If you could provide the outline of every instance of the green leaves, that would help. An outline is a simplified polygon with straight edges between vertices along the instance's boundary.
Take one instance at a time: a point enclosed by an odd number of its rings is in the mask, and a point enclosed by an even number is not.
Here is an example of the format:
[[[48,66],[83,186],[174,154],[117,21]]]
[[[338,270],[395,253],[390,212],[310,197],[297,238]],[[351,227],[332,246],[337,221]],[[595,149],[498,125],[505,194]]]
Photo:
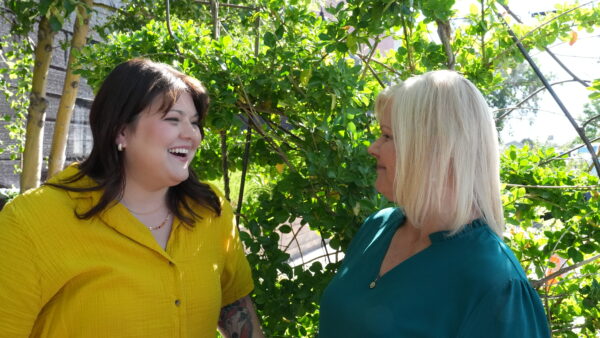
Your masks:
[[[589,98],[592,100],[596,100],[600,99],[600,79],[595,79],[590,87],[588,87],[588,90],[593,91],[590,95],[589,93]]]
[[[525,71],[519,68],[522,58],[493,12],[496,2],[485,0],[483,12],[478,1],[470,13],[455,13],[455,2],[439,0],[396,1],[385,0],[340,2],[326,9],[326,21],[304,1],[264,0],[254,9],[221,8],[221,39],[212,40],[212,19],[206,7],[192,0],[171,1],[171,23],[176,42],[170,37],[166,27],[164,1],[128,0],[99,32],[106,40],[82,50],[80,72],[95,89],[116,64],[132,57],[143,56],[171,64],[202,81],[211,97],[211,107],[206,123],[206,138],[193,167],[202,179],[216,180],[223,175],[219,131],[227,131],[227,156],[230,173],[239,178],[245,154],[247,126],[251,126],[248,184],[241,211],[242,236],[255,277],[255,298],[268,336],[316,336],[318,325],[318,304],[320,295],[339,265],[339,253],[345,249],[366,215],[391,204],[378,195],[372,185],[375,177],[373,159],[366,153],[377,128],[372,111],[372,102],[383,86],[418,73],[447,67],[447,56],[434,29],[436,20],[453,22],[449,43],[456,60],[455,67],[482,90],[498,108],[517,104],[519,91],[530,92],[526,84],[509,82],[510,74],[525,74],[516,79],[532,85]],[[503,199],[507,226],[507,240],[532,280],[542,280],[551,269],[565,267],[598,255],[600,242],[600,198],[597,192],[572,189],[544,189],[531,186],[595,185],[598,179],[570,167],[562,159],[542,166],[538,163],[557,155],[555,149],[511,147],[502,154]],[[598,263],[585,265],[538,289],[549,306],[553,329],[571,328],[574,318],[585,317],[585,332],[598,327],[597,290]],[[598,8],[578,9],[558,7],[555,22],[530,33],[532,27],[516,24],[512,26],[528,48],[541,48],[571,31],[574,24],[588,30],[597,27]],[[27,32],[41,13],[49,18],[53,29],[58,31],[79,0],[6,1],[10,9],[18,15],[16,30]],[[296,254],[292,263],[290,255],[300,229],[317,236],[317,243],[327,243],[327,255],[315,260]],[[3,79],[25,80],[18,86],[25,88],[30,60],[5,56],[15,67],[0,71]],[[5,80],[0,86],[13,106],[20,107],[28,91],[15,91]],[[597,79],[591,86],[591,99],[599,98],[600,84]],[[20,130],[17,118],[11,131],[17,140]],[[24,53],[27,45],[14,44]],[[384,49],[371,52],[376,43]]]
[[[264,35],[263,40],[265,45],[271,47],[275,47],[277,39],[275,35],[274,34],[270,32],[266,32]]]
[[[562,160],[558,159],[540,167],[539,162],[557,156],[556,151],[550,148],[539,148],[535,149],[510,147],[502,155],[502,182],[523,185],[523,187],[506,187],[503,197],[508,234],[506,240],[524,265],[526,271],[532,280],[541,280],[549,274],[557,272],[596,256],[600,253],[600,217],[598,211],[600,203],[596,190],[538,188],[538,186],[585,186],[598,184],[598,178],[569,166]],[[552,326],[554,330],[572,326],[575,319],[582,316],[591,324],[581,331],[595,332],[598,322],[599,309],[591,307],[596,305],[597,298],[590,296],[591,287],[579,287],[591,283],[597,283],[595,278],[600,272],[600,266],[596,260],[577,269],[572,269],[549,281],[539,289],[548,306],[547,311],[552,314]]]

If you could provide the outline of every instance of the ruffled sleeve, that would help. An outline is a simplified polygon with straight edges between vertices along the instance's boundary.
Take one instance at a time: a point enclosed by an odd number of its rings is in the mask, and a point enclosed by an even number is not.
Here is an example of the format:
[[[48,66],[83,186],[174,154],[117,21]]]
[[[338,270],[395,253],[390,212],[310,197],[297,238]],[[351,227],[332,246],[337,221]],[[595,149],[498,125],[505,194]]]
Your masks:
[[[507,338],[519,337],[524,338],[545,338],[550,337],[550,332],[543,306],[537,293],[525,280],[512,280],[503,285],[491,289],[481,299],[465,320],[458,336],[466,338],[472,337]]]

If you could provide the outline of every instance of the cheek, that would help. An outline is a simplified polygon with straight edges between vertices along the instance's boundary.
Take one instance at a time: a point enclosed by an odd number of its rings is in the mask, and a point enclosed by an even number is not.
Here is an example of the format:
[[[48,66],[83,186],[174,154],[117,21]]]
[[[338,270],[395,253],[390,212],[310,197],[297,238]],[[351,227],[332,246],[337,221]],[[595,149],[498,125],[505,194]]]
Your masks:
[[[389,165],[393,165],[395,164],[396,154],[394,145],[392,141],[387,141],[382,147],[382,155],[385,159],[387,164]]]
[[[163,125],[157,124],[153,124],[152,127],[147,130],[147,135],[146,135],[149,139],[151,141],[158,142],[162,142],[167,141],[171,138],[173,133],[171,129],[171,128],[166,127],[163,123]]]

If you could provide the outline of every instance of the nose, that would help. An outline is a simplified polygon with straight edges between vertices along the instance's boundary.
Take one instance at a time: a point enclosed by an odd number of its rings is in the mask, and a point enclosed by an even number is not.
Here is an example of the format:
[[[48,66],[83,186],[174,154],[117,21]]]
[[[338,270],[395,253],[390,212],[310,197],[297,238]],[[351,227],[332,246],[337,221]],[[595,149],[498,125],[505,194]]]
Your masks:
[[[186,121],[188,122],[181,123],[180,134],[182,138],[189,139],[200,139],[201,135],[200,136],[200,131],[197,125],[190,121]]]
[[[380,140],[379,138],[373,142],[368,148],[368,153],[372,156],[376,158],[379,158],[379,140]]]

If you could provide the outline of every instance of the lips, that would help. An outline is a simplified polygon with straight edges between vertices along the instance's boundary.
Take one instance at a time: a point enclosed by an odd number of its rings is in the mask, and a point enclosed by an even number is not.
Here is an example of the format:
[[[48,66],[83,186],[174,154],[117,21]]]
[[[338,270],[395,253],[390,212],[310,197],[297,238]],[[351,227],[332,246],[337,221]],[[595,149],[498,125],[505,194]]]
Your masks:
[[[171,155],[178,157],[180,159],[185,160],[187,159],[190,152],[190,147],[172,147],[174,148],[169,148],[168,151]]]

